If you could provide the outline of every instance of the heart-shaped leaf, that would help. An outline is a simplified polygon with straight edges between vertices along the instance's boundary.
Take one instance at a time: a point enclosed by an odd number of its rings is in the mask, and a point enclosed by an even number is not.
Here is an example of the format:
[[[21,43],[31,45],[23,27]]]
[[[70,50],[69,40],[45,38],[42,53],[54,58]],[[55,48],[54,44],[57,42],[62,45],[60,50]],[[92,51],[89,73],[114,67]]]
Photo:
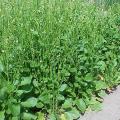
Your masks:
[[[33,107],[35,107],[37,104],[37,100],[38,102],[37,98],[32,97],[23,102],[21,102],[21,105],[28,108]]]

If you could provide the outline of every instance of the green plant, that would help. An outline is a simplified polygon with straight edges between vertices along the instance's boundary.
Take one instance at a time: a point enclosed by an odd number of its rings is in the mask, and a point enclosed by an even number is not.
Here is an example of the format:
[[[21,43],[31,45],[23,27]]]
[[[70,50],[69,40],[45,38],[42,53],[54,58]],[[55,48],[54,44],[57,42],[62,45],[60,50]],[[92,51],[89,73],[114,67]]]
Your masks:
[[[120,76],[120,57],[119,53],[120,49],[120,4],[113,5],[106,11],[101,11],[101,9],[94,5],[78,0],[67,0],[69,1],[61,0],[22,0],[24,1],[18,0],[17,1],[11,0],[1,0],[0,3],[0,71],[0,120],[8,119],[9,120],[32,120],[36,119],[41,120],[47,119],[54,120],[59,119],[64,120],[68,119],[69,120],[77,119],[80,115],[80,113],[84,113],[87,108],[91,106],[91,109],[100,109],[100,98],[103,94],[103,90],[110,88],[120,83],[119,74]]]

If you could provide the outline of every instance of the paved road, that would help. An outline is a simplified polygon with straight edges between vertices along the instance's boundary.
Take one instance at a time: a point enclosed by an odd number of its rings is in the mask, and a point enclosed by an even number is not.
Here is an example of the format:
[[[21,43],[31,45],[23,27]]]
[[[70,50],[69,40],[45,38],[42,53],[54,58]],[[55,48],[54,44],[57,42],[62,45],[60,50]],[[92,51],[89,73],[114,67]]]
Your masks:
[[[116,88],[118,89],[112,93],[111,94],[106,96],[104,99],[103,106],[103,110],[98,112],[91,112],[85,113],[85,115],[78,120],[120,120],[120,86]]]

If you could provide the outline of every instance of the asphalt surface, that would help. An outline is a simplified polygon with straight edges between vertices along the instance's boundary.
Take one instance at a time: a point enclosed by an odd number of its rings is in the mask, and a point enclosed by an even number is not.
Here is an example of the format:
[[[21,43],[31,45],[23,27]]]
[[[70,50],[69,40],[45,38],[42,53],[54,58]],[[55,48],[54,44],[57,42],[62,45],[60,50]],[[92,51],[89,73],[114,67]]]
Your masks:
[[[78,120],[120,120],[120,86],[118,86],[116,90],[112,93],[104,97],[103,105],[103,109],[101,111],[97,112],[93,111],[91,112],[87,112]]]

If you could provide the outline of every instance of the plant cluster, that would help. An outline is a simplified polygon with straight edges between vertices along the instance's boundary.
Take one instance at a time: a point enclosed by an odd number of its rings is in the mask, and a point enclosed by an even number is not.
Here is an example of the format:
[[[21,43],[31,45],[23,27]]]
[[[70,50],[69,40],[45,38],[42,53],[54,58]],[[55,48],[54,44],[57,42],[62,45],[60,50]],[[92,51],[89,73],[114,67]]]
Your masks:
[[[106,11],[104,11],[94,5],[78,0],[6,0],[0,0],[0,72],[0,120],[46,120],[44,119],[53,120],[70,120],[77,119],[80,115],[80,113],[84,113],[86,109],[99,110],[101,107],[101,97],[105,94],[104,89],[110,89],[114,86],[120,84],[120,5],[118,4],[112,6]]]

